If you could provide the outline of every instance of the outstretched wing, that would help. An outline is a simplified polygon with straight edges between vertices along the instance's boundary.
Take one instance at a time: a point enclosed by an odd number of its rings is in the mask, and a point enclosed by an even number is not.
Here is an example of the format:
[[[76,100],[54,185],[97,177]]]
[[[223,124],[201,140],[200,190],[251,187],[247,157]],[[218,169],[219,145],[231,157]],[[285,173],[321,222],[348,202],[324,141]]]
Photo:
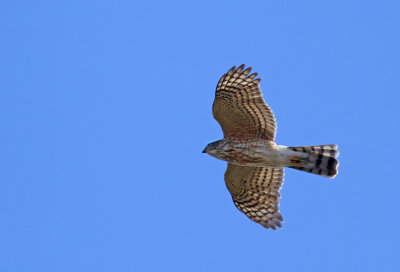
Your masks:
[[[279,212],[279,204],[278,199],[281,197],[279,191],[283,183],[284,168],[255,167],[237,166],[229,163],[225,175],[225,179],[226,185],[232,196],[234,203],[238,209],[244,213],[252,220],[260,224],[268,229],[271,228],[275,230],[278,227],[282,227],[281,223],[284,219]]]
[[[260,78],[255,79],[258,73],[249,74],[252,68],[250,67],[244,70],[245,65],[243,64],[237,68],[234,66],[226,74],[222,76],[217,85],[215,99],[213,106],[213,113],[214,117],[221,126],[225,137],[254,137],[269,140],[274,140],[276,132],[276,122],[272,111],[263,99],[261,91],[259,87]]]

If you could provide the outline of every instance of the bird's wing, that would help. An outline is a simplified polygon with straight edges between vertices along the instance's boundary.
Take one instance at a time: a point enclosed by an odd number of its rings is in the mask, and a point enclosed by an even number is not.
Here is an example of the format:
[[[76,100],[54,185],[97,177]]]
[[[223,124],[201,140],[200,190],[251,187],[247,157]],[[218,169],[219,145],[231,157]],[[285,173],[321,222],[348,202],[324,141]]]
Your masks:
[[[234,203],[238,209],[244,213],[252,220],[268,229],[270,228],[275,229],[278,227],[282,227],[281,223],[284,219],[279,212],[279,204],[278,199],[281,197],[279,191],[283,183],[284,168],[255,167],[237,166],[229,163],[225,175],[225,179],[226,185],[232,196]]]
[[[276,122],[272,111],[263,99],[261,91],[259,87],[260,78],[255,79],[258,73],[254,73],[250,75],[251,67],[244,70],[244,64],[236,68],[234,65],[226,74],[222,76],[217,85],[215,98],[213,106],[213,113],[214,117],[221,126],[225,137],[254,137],[269,140],[274,140],[276,132]]]

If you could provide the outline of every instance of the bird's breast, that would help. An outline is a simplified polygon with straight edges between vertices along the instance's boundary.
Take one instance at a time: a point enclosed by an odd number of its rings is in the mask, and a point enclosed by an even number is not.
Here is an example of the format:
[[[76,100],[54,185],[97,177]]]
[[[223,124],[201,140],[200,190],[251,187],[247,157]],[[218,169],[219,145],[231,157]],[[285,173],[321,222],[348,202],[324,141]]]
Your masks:
[[[282,162],[281,156],[277,148],[275,143],[261,140],[249,141],[238,141],[232,140],[227,142],[218,149],[214,156],[220,159],[237,165],[262,167],[271,166],[269,167],[281,166]]]

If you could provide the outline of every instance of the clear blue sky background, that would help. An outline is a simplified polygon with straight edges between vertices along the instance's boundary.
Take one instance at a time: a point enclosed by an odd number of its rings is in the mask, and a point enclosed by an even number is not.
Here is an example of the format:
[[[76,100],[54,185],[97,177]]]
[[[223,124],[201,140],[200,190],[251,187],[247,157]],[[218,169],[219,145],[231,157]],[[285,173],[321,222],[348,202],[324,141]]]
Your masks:
[[[231,1],[7,1],[1,6],[0,111],[0,271],[364,271],[399,271],[399,156],[400,44],[399,1]],[[284,228],[277,231],[267,230],[249,220],[234,207],[223,180],[226,164],[200,152],[207,143],[222,138],[222,131],[210,112],[218,78],[231,67],[243,63],[252,66],[263,79],[261,85],[266,101],[273,109],[278,122],[277,142],[288,146],[338,143],[341,152],[339,175],[333,180],[293,170],[286,170],[286,180],[282,190],[281,210],[285,219]]]

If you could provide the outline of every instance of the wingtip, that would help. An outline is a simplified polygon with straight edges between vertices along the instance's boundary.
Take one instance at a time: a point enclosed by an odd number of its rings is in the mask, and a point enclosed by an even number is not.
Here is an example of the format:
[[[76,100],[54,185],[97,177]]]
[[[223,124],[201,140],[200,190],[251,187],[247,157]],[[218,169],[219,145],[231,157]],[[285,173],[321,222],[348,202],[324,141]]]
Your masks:
[[[243,74],[246,76],[248,76],[250,73],[252,69],[252,67],[249,67],[245,69],[242,73]]]
[[[263,78],[258,78],[254,80],[254,82],[259,83],[262,79]]]
[[[245,64],[240,65],[238,68],[237,68],[235,72],[238,73],[242,73],[243,70],[245,66]]]
[[[234,66],[224,75],[232,75],[236,69],[236,66]]]
[[[243,64],[239,65],[241,66],[236,67],[236,65],[232,66],[229,70],[228,73],[233,72],[245,73],[250,74],[250,73],[253,68],[250,66],[245,69],[244,69],[246,66],[247,65],[243,63]],[[252,73],[255,74],[259,74],[257,73]]]

